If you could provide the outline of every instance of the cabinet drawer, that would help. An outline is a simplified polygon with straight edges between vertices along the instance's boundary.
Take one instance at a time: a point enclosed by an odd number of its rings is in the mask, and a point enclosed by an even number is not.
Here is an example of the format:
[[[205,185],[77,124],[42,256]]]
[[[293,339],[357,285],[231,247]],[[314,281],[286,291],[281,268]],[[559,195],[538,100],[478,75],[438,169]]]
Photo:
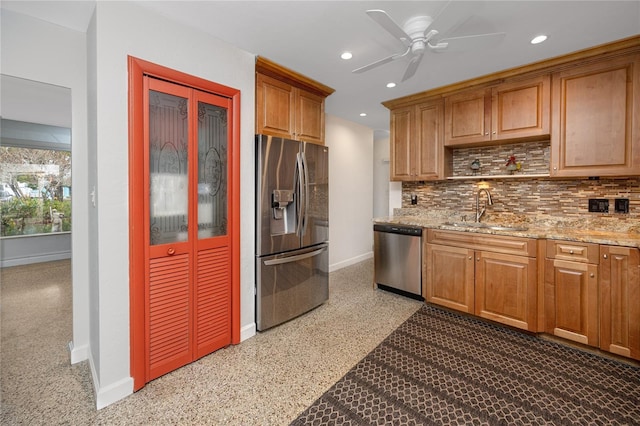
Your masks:
[[[546,248],[547,258],[589,263],[595,264],[599,264],[599,244],[568,241],[548,240]]]
[[[436,229],[429,229],[427,234],[428,242],[431,243],[492,252],[496,253],[511,254],[530,257],[536,257],[536,240],[527,238],[469,232],[452,231],[448,231]]]

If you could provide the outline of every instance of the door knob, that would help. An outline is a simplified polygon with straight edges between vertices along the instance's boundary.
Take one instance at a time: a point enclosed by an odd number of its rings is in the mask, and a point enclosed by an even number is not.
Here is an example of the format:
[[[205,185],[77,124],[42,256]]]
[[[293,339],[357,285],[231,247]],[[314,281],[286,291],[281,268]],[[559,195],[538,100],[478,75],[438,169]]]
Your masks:
[[[175,250],[174,248],[170,248],[167,250],[167,254],[170,255],[170,256],[175,254]]]

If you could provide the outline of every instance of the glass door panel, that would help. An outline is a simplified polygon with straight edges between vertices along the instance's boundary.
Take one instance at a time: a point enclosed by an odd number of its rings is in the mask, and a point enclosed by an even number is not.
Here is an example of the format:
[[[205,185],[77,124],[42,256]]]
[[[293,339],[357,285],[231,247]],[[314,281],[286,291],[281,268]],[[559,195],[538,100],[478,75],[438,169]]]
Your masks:
[[[149,90],[149,177],[150,181],[149,194],[150,244],[154,245],[174,243],[188,240],[188,123],[188,100],[182,97],[157,91]]]
[[[224,236],[228,234],[228,165],[228,110],[227,99],[199,94],[201,98],[207,96],[207,102],[198,101],[198,187],[197,202],[198,238],[201,239]]]

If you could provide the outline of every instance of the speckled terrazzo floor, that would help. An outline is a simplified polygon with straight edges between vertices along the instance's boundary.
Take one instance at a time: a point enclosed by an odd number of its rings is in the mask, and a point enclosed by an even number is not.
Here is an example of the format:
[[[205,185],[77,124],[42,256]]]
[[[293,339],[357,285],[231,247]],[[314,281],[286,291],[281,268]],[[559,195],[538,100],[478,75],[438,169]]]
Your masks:
[[[70,262],[63,261],[2,269],[1,306],[1,425],[26,424],[102,424],[106,425],[139,424],[286,425],[291,421],[423,304],[416,301],[372,288],[373,260],[368,260],[330,274],[330,299],[324,305],[301,317],[249,339],[236,346],[226,348],[153,381],[140,391],[97,412],[88,362],[70,365],[67,345],[71,338],[71,311]]]

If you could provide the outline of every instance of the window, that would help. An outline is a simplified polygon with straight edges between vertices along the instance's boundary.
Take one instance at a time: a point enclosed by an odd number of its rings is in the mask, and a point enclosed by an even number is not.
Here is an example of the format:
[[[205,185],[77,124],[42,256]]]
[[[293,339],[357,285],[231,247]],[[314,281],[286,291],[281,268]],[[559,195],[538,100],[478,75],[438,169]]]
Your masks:
[[[70,145],[66,143],[66,149],[52,149],[42,148],[43,144],[31,141],[33,143],[16,143],[18,139],[6,137],[5,124],[11,129],[11,125],[19,122],[7,123],[11,120],[3,120],[3,145],[0,149],[0,237],[71,231],[71,158]],[[29,123],[21,123],[22,128],[27,124],[31,130],[36,129],[60,130],[52,126],[36,125]]]

